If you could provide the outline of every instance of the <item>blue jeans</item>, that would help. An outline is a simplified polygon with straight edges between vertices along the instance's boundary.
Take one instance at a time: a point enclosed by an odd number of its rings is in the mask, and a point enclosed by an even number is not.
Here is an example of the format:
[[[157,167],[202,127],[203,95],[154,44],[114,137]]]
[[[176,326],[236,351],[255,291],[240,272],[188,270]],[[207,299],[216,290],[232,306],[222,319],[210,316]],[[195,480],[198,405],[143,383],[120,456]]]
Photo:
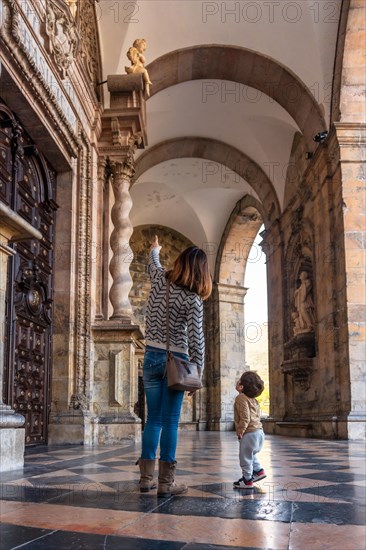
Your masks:
[[[158,445],[160,439],[160,460],[168,462],[174,462],[177,444],[178,434],[178,426],[184,393],[183,391],[170,390],[167,386],[167,380],[164,376],[166,361],[166,351],[164,350],[147,346],[144,357],[143,372],[143,379],[147,402],[148,415],[142,438],[142,449],[141,458],[146,459],[155,459]],[[188,356],[186,354],[174,352],[174,355],[187,360]]]

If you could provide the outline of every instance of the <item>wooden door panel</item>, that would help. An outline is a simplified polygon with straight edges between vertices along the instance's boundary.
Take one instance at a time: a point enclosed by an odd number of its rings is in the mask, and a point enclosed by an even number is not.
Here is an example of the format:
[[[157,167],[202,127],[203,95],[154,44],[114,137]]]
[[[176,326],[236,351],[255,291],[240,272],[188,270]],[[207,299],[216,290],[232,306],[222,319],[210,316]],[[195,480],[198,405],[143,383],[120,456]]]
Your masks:
[[[17,254],[10,261],[7,300],[7,347],[5,360],[7,384],[6,402],[25,417],[26,444],[39,444],[47,442],[47,419],[50,400],[50,369],[52,334],[52,306],[53,298],[54,224],[55,212],[57,207],[54,201],[55,185],[55,175],[22,129],[19,121],[13,121],[13,132],[0,134],[0,150],[5,152],[4,162],[10,155],[12,166],[0,162],[0,181],[6,180],[10,173],[12,178],[11,193],[8,197],[8,204],[22,217],[41,232],[42,240],[30,239],[12,245]],[[5,122],[9,124],[9,115]]]

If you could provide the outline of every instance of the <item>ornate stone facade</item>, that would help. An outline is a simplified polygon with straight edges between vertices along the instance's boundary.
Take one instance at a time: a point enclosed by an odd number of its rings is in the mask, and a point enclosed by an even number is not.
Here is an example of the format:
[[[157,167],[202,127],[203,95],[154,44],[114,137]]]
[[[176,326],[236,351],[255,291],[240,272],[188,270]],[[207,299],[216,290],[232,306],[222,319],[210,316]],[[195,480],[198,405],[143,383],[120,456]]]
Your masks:
[[[365,32],[363,1],[351,0],[342,4],[328,126],[324,106],[293,71],[267,54],[237,45],[194,45],[172,49],[146,67],[140,51],[139,70],[126,75],[102,74],[96,8],[93,0],[64,1],[0,0],[0,39],[1,53],[0,98],[7,114],[0,127],[5,145],[0,150],[1,194],[17,183],[13,176],[17,170],[25,206],[21,218],[42,205],[55,213],[54,234],[48,239],[51,224],[32,237],[40,240],[39,253],[53,259],[48,275],[54,286],[53,296],[45,294],[35,266],[15,279],[19,302],[25,301],[26,333],[37,311],[52,320],[52,354],[49,359],[52,402],[48,425],[48,443],[105,444],[140,438],[141,424],[137,414],[139,370],[141,375],[143,309],[148,287],[142,253],[152,227],[157,227],[168,252],[162,262],[167,262],[192,241],[187,236],[159,223],[153,212],[147,212],[144,225],[133,228],[131,184],[164,162],[195,158],[223,166],[244,180],[253,192],[235,196],[217,238],[215,223],[226,188],[226,180],[217,192],[217,209],[210,212],[199,184],[185,192],[185,205],[200,200],[205,219],[184,217],[177,206],[177,217],[189,236],[191,222],[196,227],[210,226],[218,249],[212,297],[205,304],[206,364],[204,389],[184,406],[182,419],[186,426],[202,429],[231,429],[235,379],[245,366],[245,344],[243,340],[246,260],[249,248],[262,222],[265,226],[263,246],[267,256],[271,411],[265,430],[272,433],[341,438],[365,438],[364,359],[364,304],[365,280],[364,245],[365,137],[364,60],[360,44]],[[277,102],[286,113],[278,113],[283,129],[297,123],[288,143],[290,165],[284,170],[282,196],[265,165],[238,147],[220,136],[173,132],[135,159],[147,144],[146,94],[151,79],[151,87],[152,127],[156,129],[165,113],[153,110],[157,94],[166,90],[166,103],[176,87],[194,80],[232,81],[265,94],[269,103]],[[9,301],[10,289],[4,286],[6,266],[15,251],[2,225],[0,299]],[[15,419],[7,404],[0,406],[0,436],[22,450],[21,420],[15,420],[17,434],[5,433],[1,427]],[[32,168],[43,183],[43,195],[36,201],[27,172]],[[11,219],[18,206],[2,196],[1,201],[12,212],[5,215]],[[312,136],[328,128],[328,137],[316,146]],[[282,91],[291,88],[299,92],[293,101]],[[169,188],[171,174],[158,173]],[[5,132],[11,118],[13,136]],[[46,159],[44,164],[33,161],[37,155]],[[22,139],[29,134],[32,145]],[[0,322],[4,324],[3,307]]]

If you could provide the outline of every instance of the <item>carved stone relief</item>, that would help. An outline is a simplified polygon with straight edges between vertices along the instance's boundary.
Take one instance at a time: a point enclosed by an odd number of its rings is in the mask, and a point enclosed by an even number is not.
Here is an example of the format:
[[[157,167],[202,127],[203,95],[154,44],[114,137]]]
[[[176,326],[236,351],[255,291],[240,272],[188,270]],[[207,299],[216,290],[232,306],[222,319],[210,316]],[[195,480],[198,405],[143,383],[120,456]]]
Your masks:
[[[70,66],[76,58],[79,42],[79,38],[76,26],[65,5],[60,9],[55,1],[47,1],[45,25],[46,33],[49,39],[49,44],[48,46],[50,54],[53,55],[55,63],[60,71],[63,78],[65,78]]]
[[[21,14],[16,4],[11,0],[5,0],[3,7],[3,22],[0,28],[0,38],[3,44],[3,55],[11,60],[13,67],[21,77],[23,84],[38,104],[42,105],[46,116],[65,136],[64,142],[72,156],[76,156],[78,143],[75,131],[76,125],[76,120],[64,92],[55,80],[50,78],[52,72],[48,68],[48,62],[39,50],[37,57],[34,57],[33,51],[36,47],[36,42]]]
[[[79,154],[81,173],[79,191],[79,202],[78,225],[79,234],[78,261],[77,301],[76,322],[76,347],[77,351],[75,359],[76,368],[75,391],[71,398],[70,408],[81,410],[83,414],[87,413],[89,404],[87,382],[89,377],[90,357],[90,318],[91,302],[90,298],[91,290],[91,226],[90,221],[91,217],[92,169],[90,146],[87,136],[81,131],[80,138],[82,145]]]

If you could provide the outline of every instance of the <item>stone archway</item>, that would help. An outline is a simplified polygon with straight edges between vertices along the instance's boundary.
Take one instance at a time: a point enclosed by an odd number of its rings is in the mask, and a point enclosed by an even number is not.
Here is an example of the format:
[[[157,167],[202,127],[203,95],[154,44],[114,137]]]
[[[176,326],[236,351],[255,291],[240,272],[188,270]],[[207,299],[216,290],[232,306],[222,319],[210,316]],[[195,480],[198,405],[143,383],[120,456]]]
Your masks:
[[[272,183],[261,167],[241,151],[227,144],[214,139],[195,137],[184,137],[165,141],[150,148],[139,157],[136,167],[135,181],[145,172],[151,167],[168,160],[179,158],[202,158],[216,162],[225,166],[246,180],[256,193],[263,205],[261,209],[264,220],[269,223],[279,217],[280,213],[280,205],[274,188]]]
[[[213,293],[207,314],[211,321],[212,330],[209,335],[211,344],[208,348],[207,359],[207,368],[210,378],[208,385],[208,394],[207,425],[208,429],[229,430],[233,428],[233,400],[235,396],[235,381],[245,368],[245,334],[244,301],[247,290],[244,286],[245,271],[251,247],[260,227],[263,222],[263,208],[259,201],[246,194],[236,205],[229,219],[223,234],[216,261]]]
[[[221,79],[244,84],[259,90],[278,102],[292,117],[296,122],[305,138],[308,151],[312,151],[317,147],[311,138],[320,131],[326,130],[327,126],[321,108],[306,85],[289,69],[274,59],[270,57],[248,49],[240,47],[217,45],[197,45],[197,46],[185,48],[170,52],[153,61],[147,68],[154,85],[152,91],[153,95],[168,87],[190,80]]]

